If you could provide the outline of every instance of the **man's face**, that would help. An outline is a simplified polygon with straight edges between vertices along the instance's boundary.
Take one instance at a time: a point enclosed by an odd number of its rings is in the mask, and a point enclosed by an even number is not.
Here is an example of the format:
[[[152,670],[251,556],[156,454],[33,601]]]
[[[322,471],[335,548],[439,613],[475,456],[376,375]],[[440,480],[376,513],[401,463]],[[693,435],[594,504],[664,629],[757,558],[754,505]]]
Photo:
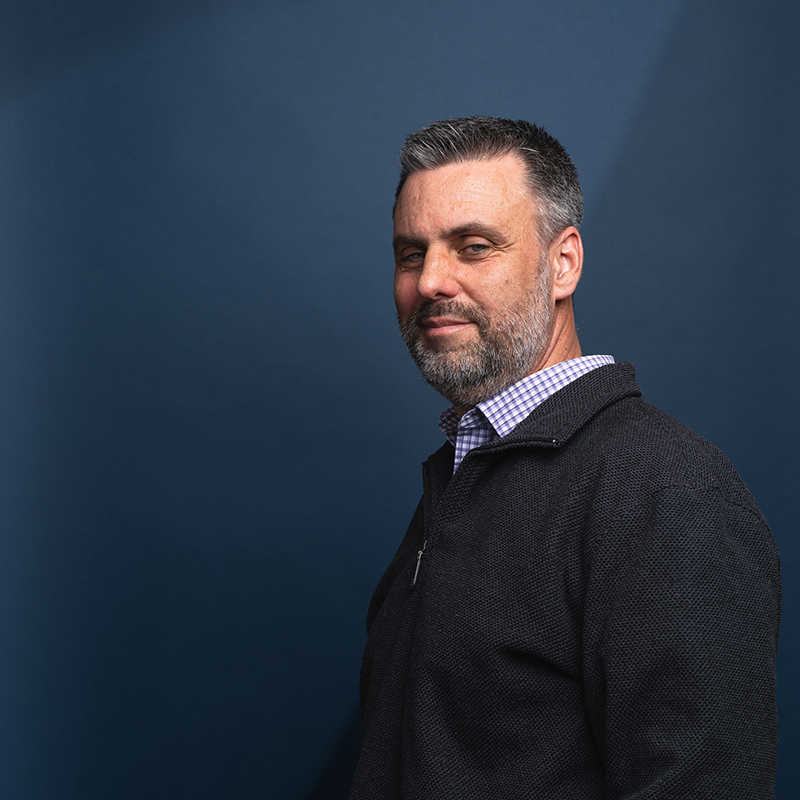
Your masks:
[[[458,408],[465,409],[484,401],[542,366],[553,332],[553,294],[547,253],[538,240],[536,207],[526,186],[524,164],[514,155],[489,160],[458,163],[411,174],[404,185],[396,206],[394,247],[396,263],[394,293],[401,333],[424,378]]]

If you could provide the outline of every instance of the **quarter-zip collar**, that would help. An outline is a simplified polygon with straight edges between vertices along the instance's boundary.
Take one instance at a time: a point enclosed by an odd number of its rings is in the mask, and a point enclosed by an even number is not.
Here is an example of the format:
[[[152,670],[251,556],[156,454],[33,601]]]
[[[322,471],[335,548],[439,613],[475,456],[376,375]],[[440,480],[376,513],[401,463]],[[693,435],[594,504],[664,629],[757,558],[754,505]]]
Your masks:
[[[597,368],[570,383],[542,403],[507,436],[478,448],[474,452],[494,452],[505,448],[526,445],[545,447],[561,447],[603,409],[626,397],[640,397],[642,392],[637,382],[633,365],[626,361]]]
[[[428,549],[436,544],[438,522],[448,517],[451,503],[460,504],[484,468],[486,458],[506,450],[523,447],[554,448],[561,447],[603,409],[626,397],[639,397],[642,393],[636,381],[634,366],[626,361],[597,368],[570,383],[542,403],[509,434],[501,439],[480,446],[470,451],[457,471],[453,474],[454,446],[448,441],[423,464],[424,500],[424,528]]]

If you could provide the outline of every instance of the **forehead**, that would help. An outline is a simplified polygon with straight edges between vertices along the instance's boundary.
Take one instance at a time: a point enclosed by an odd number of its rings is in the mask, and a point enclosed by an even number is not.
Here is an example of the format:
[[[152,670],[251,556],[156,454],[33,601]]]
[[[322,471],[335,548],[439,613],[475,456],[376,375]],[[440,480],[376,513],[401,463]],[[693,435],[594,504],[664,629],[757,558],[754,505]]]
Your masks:
[[[395,212],[395,233],[415,232],[422,235],[429,229],[434,230],[451,228],[470,220],[479,220],[496,224],[511,223],[524,217],[527,223],[536,212],[528,189],[524,164],[516,155],[507,155],[499,158],[452,163],[438,168],[416,172],[408,177],[399,196]]]

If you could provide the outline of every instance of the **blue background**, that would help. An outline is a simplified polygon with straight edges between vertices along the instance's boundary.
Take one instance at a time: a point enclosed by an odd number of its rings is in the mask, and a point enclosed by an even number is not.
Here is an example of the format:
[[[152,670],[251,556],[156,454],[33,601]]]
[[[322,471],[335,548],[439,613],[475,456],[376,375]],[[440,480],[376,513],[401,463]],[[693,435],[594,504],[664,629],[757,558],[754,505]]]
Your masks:
[[[798,288],[799,5],[794,2],[718,0],[561,0],[557,2],[244,0],[7,0],[0,4],[0,394],[0,644],[0,797],[33,799],[340,798],[346,790],[357,733],[357,681],[368,596],[400,539],[420,492],[419,463],[441,441],[436,422],[443,403],[419,378],[396,334],[391,294],[390,210],[403,136],[433,119],[477,113],[531,119],[559,137],[578,165],[586,195],[586,266],[576,301],[582,348],[635,362],[646,397],[719,445],[737,466],[771,522],[784,562],[785,603],[779,672],[781,730],[778,798],[789,800],[800,783],[798,683],[798,384],[795,328]]]

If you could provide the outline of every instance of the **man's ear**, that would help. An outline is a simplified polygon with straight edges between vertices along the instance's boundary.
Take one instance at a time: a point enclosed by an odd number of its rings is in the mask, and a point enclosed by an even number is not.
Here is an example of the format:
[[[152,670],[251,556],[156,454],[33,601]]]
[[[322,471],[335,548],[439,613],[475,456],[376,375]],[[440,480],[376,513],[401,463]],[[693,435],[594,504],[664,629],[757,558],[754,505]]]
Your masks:
[[[553,287],[554,299],[558,301],[570,297],[574,292],[581,276],[583,260],[583,246],[579,232],[575,227],[571,226],[564,229],[548,248],[548,259],[553,270]]]

